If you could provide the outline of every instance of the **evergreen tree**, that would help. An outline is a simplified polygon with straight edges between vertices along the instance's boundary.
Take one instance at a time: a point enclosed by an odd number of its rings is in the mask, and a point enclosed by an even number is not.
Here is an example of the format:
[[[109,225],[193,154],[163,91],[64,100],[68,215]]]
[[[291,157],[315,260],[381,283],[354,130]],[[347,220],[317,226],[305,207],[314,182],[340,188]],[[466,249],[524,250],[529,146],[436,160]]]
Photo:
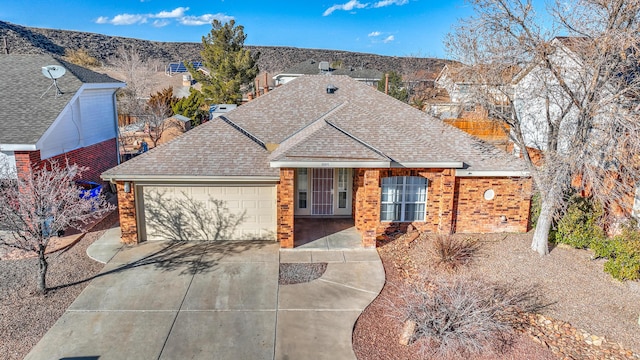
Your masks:
[[[208,116],[208,107],[206,106],[204,97],[201,92],[191,88],[190,91],[190,95],[177,101],[172,107],[174,114],[179,114],[187,117],[191,119],[192,125],[196,126],[201,124]]]
[[[242,92],[247,90],[252,86],[253,82],[259,71],[257,64],[259,53],[252,55],[249,50],[243,48],[246,37],[243,26],[235,24],[234,20],[224,24],[215,19],[212,23],[212,30],[208,35],[202,37],[203,49],[201,53],[204,67],[209,70],[209,74],[198,71],[192,66],[188,66],[192,77],[202,85],[202,92],[207,104],[221,104],[226,103],[237,104],[242,100]]]
[[[407,89],[403,86],[402,79],[401,75],[393,71],[388,73],[389,77],[388,91],[388,95],[406,103],[409,99],[409,95]],[[384,92],[385,92],[386,80],[384,76],[378,83],[378,90]]]

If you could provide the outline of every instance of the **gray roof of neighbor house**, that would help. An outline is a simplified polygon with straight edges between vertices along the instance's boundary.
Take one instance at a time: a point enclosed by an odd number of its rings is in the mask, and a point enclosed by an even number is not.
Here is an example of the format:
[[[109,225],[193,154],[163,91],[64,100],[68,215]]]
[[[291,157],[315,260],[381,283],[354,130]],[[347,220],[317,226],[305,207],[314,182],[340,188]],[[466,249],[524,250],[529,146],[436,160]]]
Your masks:
[[[170,142],[104,173],[105,179],[121,179],[144,176],[159,177],[168,175],[195,176],[277,176],[276,167],[326,166],[361,167],[413,167],[456,168],[471,171],[524,171],[524,164],[516,158],[429,115],[346,76],[315,75],[300,77],[185,134]],[[338,89],[333,93],[327,93],[329,83]]]
[[[333,69],[330,71],[332,75],[346,75],[353,78],[362,79],[375,79],[380,80],[384,74],[377,70],[346,66],[338,69]],[[312,59],[310,59],[297,64],[277,75],[276,76],[284,74],[309,75],[317,75],[322,73],[319,68],[319,62]]]
[[[0,89],[0,144],[35,144],[56,119],[83,84],[114,84],[114,88],[124,86],[122,82],[110,77],[48,55],[0,55],[0,75],[2,82]],[[52,80],[43,76],[41,68],[48,65],[60,65],[66,69],[66,74],[57,80],[58,86],[63,93],[57,97],[55,87],[48,89],[52,84]]]

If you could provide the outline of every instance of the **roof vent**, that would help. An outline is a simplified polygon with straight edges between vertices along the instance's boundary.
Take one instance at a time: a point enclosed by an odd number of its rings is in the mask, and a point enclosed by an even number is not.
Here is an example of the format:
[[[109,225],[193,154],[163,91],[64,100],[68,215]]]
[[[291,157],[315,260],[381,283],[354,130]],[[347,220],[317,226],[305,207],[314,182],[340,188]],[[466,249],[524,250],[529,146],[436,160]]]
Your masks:
[[[326,90],[327,94],[331,94],[335,93],[338,89],[335,85],[331,84],[329,84],[328,86],[327,84]]]
[[[321,61],[318,66],[320,71],[328,71],[330,70],[330,66],[329,62],[325,61]]]

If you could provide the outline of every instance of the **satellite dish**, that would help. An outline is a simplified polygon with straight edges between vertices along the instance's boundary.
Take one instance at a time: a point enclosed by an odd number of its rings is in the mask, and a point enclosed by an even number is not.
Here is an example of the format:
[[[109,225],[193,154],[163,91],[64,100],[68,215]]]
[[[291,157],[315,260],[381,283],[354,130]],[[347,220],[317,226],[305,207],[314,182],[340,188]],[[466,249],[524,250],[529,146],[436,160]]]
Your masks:
[[[57,65],[50,65],[42,67],[42,73],[45,77],[53,80],[53,82],[45,92],[41,95],[41,99],[54,85],[56,89],[56,97],[57,97],[63,94],[59,87],[58,88],[57,79],[61,77],[66,73],[66,69],[64,67]]]
[[[50,65],[42,67],[42,74],[46,77],[50,79],[57,79],[61,77],[66,73],[66,69],[64,67],[56,65]]]

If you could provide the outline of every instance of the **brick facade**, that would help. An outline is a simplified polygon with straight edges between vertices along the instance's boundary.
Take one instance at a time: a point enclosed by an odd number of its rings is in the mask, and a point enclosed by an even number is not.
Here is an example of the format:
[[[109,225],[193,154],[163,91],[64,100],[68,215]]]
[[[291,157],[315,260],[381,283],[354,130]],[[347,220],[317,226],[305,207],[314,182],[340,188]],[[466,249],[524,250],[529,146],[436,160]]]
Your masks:
[[[499,232],[526,232],[528,228],[532,181],[528,178],[486,178],[480,177],[456,178],[454,169],[354,169],[353,190],[353,215],[356,228],[363,235],[363,244],[366,248],[375,246],[375,238],[379,235],[399,230],[404,231],[409,224],[421,231],[445,234],[457,232],[476,233]],[[381,178],[392,176],[419,176],[427,178],[427,201],[425,221],[403,222],[380,222]],[[491,188],[496,196],[491,200],[484,200],[484,192]]]
[[[284,168],[280,170],[280,181],[277,187],[277,240],[279,241],[282,248],[294,248],[294,194],[294,179],[295,169]]]
[[[15,159],[18,176],[28,173],[29,168],[40,168],[52,160],[57,161],[60,166],[68,163],[89,168],[82,174],[82,179],[102,183],[104,182],[99,178],[101,173],[117,165],[117,161],[118,157],[116,139],[114,138],[89,146],[70,151],[53,157],[48,159],[41,159],[40,151],[15,151]]]
[[[456,177],[454,169],[353,169],[353,216],[356,229],[363,235],[362,243],[364,247],[376,247],[376,236],[398,230],[403,231],[410,224],[421,231],[442,234],[454,233],[526,232],[528,228],[532,183],[530,178]],[[403,222],[380,222],[381,178],[392,176],[419,176],[427,178],[427,201],[425,221]],[[280,172],[280,181],[277,187],[277,238],[282,248],[294,248],[294,180],[295,169],[283,168]],[[122,242],[134,245],[138,240],[135,199],[135,187],[132,182],[129,194],[124,192],[124,182],[116,182],[117,189]],[[495,195],[491,200],[484,200],[484,192],[491,189]]]
[[[118,202],[118,207],[121,232],[121,241],[126,244],[134,244],[138,243],[138,235],[135,200],[135,188],[134,183],[130,183],[130,192],[126,193],[124,190],[125,183],[120,181],[116,183]]]
[[[460,233],[522,232],[527,232],[529,225],[529,214],[532,192],[532,181],[528,178],[494,178],[471,177],[467,178],[456,178],[455,189],[456,217],[454,231]],[[487,190],[493,190],[494,198],[490,200],[486,200],[484,195]]]

